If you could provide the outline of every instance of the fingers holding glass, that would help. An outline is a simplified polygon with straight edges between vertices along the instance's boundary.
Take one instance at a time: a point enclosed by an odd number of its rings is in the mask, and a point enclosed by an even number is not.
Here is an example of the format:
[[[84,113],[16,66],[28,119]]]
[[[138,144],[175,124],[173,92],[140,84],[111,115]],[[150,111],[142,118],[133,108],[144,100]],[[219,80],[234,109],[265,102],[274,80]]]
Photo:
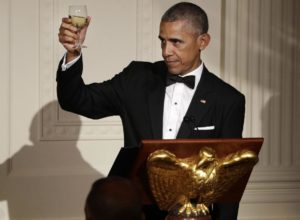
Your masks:
[[[74,47],[74,45],[76,45],[78,41],[77,28],[71,25],[71,19],[67,18],[63,18],[62,21],[61,25],[59,29],[58,38],[60,43],[64,46],[66,50],[72,53],[76,50]]]

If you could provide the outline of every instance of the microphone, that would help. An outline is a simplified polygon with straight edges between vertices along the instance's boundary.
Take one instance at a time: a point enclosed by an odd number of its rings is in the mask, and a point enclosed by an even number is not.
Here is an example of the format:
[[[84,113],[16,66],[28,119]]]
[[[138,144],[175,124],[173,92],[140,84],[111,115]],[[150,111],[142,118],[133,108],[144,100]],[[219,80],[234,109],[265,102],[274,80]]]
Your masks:
[[[184,116],[183,120],[184,122],[189,124],[192,123],[194,124],[195,122],[195,116],[191,115],[188,115]]]

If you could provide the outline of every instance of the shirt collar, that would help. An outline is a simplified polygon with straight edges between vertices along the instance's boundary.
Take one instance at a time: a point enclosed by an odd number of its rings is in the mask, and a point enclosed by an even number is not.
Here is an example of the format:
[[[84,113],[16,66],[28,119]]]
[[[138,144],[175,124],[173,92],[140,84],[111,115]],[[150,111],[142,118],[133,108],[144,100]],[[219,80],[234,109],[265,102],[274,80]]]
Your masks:
[[[184,75],[183,77],[186,76],[194,75],[195,77],[195,85],[194,89],[195,91],[197,87],[202,75],[204,66],[204,65],[202,61],[201,64],[194,70]]]

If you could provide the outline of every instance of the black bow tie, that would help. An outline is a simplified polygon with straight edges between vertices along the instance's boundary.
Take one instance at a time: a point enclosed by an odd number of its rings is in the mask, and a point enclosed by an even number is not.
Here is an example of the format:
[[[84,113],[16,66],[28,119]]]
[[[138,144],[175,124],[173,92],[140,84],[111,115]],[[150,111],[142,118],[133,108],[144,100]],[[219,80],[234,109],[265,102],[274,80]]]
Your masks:
[[[177,82],[182,83],[183,83],[187,86],[192,89],[195,87],[195,77],[194,75],[184,76],[186,77],[181,77],[177,75],[172,74],[168,74],[167,77],[166,85],[168,86],[173,84]]]

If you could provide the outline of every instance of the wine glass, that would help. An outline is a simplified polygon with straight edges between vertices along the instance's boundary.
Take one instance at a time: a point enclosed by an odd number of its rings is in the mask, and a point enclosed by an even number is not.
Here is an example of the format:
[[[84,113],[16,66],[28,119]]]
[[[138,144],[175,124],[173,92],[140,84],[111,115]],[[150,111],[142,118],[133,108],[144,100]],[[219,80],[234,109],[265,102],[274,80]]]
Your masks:
[[[70,5],[69,8],[69,18],[71,18],[71,22],[73,26],[74,26],[78,29],[77,32],[78,37],[78,41],[75,46],[76,49],[81,48],[86,48],[86,46],[82,45],[80,37],[80,32],[82,28],[86,25],[87,21],[87,6],[85,5]]]

